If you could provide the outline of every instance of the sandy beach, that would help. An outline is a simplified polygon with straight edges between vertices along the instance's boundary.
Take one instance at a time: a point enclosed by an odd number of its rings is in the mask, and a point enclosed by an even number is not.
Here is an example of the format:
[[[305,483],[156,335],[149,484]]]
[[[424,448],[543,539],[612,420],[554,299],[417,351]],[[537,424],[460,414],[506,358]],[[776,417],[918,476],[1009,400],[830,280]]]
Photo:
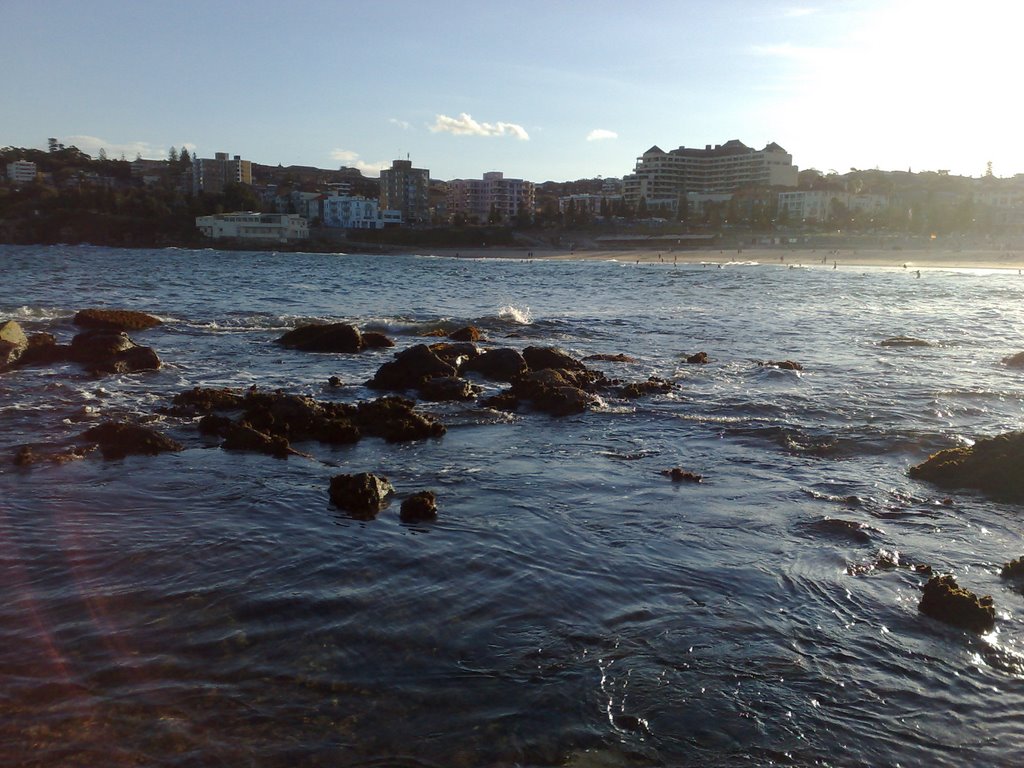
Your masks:
[[[612,261],[646,264],[720,264],[739,263],[782,264],[794,267],[840,269],[854,267],[886,267],[911,270],[924,269],[990,269],[1024,271],[1024,251],[930,248],[897,250],[877,248],[840,249],[767,247],[739,249],[700,249],[675,251],[634,249],[577,249],[573,250],[514,248],[432,249],[426,252],[431,255],[467,258],[538,259],[551,260]]]

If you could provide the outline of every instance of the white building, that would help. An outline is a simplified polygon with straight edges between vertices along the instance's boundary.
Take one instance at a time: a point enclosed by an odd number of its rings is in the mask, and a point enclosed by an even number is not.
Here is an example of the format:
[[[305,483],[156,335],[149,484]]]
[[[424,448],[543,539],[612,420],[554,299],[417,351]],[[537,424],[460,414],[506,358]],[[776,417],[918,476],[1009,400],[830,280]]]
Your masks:
[[[479,222],[487,222],[493,213],[502,221],[508,221],[518,216],[522,212],[533,213],[535,200],[535,185],[531,182],[520,179],[505,178],[502,172],[492,171],[483,174],[483,179],[457,179],[449,182],[446,200],[448,215],[460,214],[477,218]]]
[[[9,180],[19,183],[27,183],[35,180],[37,173],[37,167],[35,163],[22,160],[17,160],[7,164],[7,176]]]
[[[326,196],[323,201],[323,222],[326,227],[352,229],[381,229],[388,225],[401,225],[401,211],[381,210],[377,201],[358,196]]]
[[[308,239],[309,233],[307,220],[295,214],[245,212],[228,213],[197,217],[196,224],[202,234],[213,239],[229,238],[284,242]]]
[[[787,219],[789,223],[794,224],[805,222],[819,223],[827,221],[840,209],[856,214],[865,214],[871,216],[882,213],[888,209],[890,200],[887,195],[875,194],[851,194],[839,191],[825,190],[797,190],[779,193],[778,200],[779,216]]]

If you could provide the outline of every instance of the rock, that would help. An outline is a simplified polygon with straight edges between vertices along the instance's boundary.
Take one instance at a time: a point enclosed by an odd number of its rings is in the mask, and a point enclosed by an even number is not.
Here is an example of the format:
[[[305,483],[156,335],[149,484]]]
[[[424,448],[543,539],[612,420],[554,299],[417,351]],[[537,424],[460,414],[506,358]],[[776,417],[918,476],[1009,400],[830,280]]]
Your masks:
[[[463,367],[469,361],[481,355],[480,351],[473,343],[467,342],[448,343],[441,342],[429,345],[429,350],[443,361],[457,370]]]
[[[927,481],[943,487],[976,489],[997,498],[1024,502],[1024,431],[1003,434],[995,437],[979,439],[973,446],[945,449],[934,454],[922,463],[910,468],[909,477]]]
[[[923,595],[919,605],[919,610],[929,616],[943,622],[978,633],[993,629],[995,612],[991,596],[979,597],[969,590],[959,587],[951,574],[931,577],[923,588]]]
[[[516,377],[530,369],[521,353],[511,348],[498,348],[500,349],[489,350],[478,356],[467,361],[462,368],[466,371],[477,372],[489,379],[506,382],[510,382]]]
[[[701,351],[687,357],[685,361],[689,364],[707,364],[709,361],[708,356],[706,352]]]
[[[240,410],[244,405],[245,399],[243,395],[229,388],[203,388],[198,386],[174,396],[172,401],[175,407],[172,411],[178,415],[191,415],[197,413],[209,413],[220,410]]]
[[[353,420],[358,412],[354,406],[337,403],[319,402],[310,397],[289,394],[281,392],[265,393],[250,390],[245,397],[243,413],[240,422],[272,436],[282,438],[289,442],[312,440],[330,444],[345,444],[357,442],[361,435]]]
[[[481,341],[483,337],[478,328],[474,326],[468,326],[449,333],[447,337],[455,341],[466,342],[474,342]]]
[[[78,334],[73,338],[68,355],[71,360],[78,362],[97,372],[120,373],[158,369],[161,364],[159,358],[151,348],[138,346],[123,332],[101,329],[91,329]]]
[[[382,437],[389,442],[402,442],[442,436],[447,429],[442,424],[414,410],[412,401],[398,397],[391,396],[359,403],[357,407],[357,422],[365,434]]]
[[[328,324],[314,324],[299,326],[280,337],[277,342],[286,347],[304,351],[336,353],[352,353],[360,351],[363,347],[362,335],[357,328],[347,323],[332,323]]]
[[[772,367],[783,370],[803,371],[803,367],[800,363],[789,360],[785,360],[781,361],[766,361],[758,364],[764,367]]]
[[[333,388],[337,388],[343,386],[343,382],[341,378],[335,375],[328,378],[328,385]]]
[[[636,359],[628,355],[618,353],[620,354],[595,354],[587,356],[583,359],[586,361],[602,361],[609,362],[632,363],[637,362]]]
[[[1001,578],[1017,578],[1024,577],[1024,557],[1020,557],[1003,564],[1000,574]]]
[[[35,446],[24,445],[17,450],[14,456],[13,463],[17,466],[25,467],[46,461],[61,464],[83,458],[90,449],[86,447],[72,446],[57,450],[41,450]]]
[[[547,368],[523,374],[513,382],[512,391],[516,398],[529,400],[536,409],[557,416],[562,416],[582,412],[597,401],[596,397],[575,384],[571,379],[566,378],[564,371]]]
[[[529,367],[533,371],[552,369],[564,371],[585,371],[586,367],[582,362],[572,357],[563,351],[554,347],[534,347],[530,346],[523,350],[523,357]]]
[[[293,452],[287,439],[278,435],[270,435],[247,424],[230,422],[223,427],[224,442],[221,447],[226,450],[233,450],[263,453],[278,458],[286,458]]]
[[[887,347],[928,347],[932,345],[924,340],[906,336],[898,336],[888,338],[880,342],[880,346]]]
[[[234,423],[229,417],[208,413],[199,420],[198,427],[200,433],[207,435],[216,435],[224,438]]]
[[[403,522],[418,522],[436,519],[437,515],[436,495],[430,491],[420,491],[408,497],[401,503],[400,518]]]
[[[184,449],[182,445],[151,428],[132,424],[116,422],[104,422],[83,432],[83,438],[97,442],[104,459],[119,459],[131,455],[154,455],[165,452],[180,451]]]
[[[676,467],[669,470],[662,470],[661,474],[671,478],[672,482],[682,482],[701,483],[703,479],[702,475],[698,474]]]
[[[379,332],[370,331],[362,333],[362,345],[364,349],[390,348],[395,346],[395,342],[384,334]]]
[[[415,388],[430,378],[456,375],[455,368],[441,359],[425,344],[418,344],[404,350],[396,355],[394,360],[383,364],[367,384],[373,388],[398,391]]]
[[[497,410],[512,412],[516,411],[520,404],[519,398],[509,389],[480,401],[480,405]]]
[[[54,335],[47,333],[36,333],[28,336],[28,346],[18,359],[17,364],[21,366],[30,365],[47,365],[68,360],[70,355],[70,346],[57,344]]]
[[[0,366],[10,365],[17,361],[28,346],[28,339],[20,325],[15,321],[11,320],[0,324]]]
[[[1002,362],[1009,367],[1018,368],[1024,368],[1024,352],[1020,352],[1013,355],[1003,358]]]
[[[481,387],[471,384],[463,379],[449,376],[431,378],[419,385],[418,392],[424,400],[435,402],[450,401],[464,401],[473,399],[481,391]]]
[[[633,399],[653,394],[661,394],[666,393],[672,390],[674,385],[669,381],[652,376],[646,382],[638,382],[629,384],[619,390],[619,396],[623,398]]]
[[[348,512],[354,517],[362,519],[372,519],[383,508],[387,505],[387,497],[394,492],[394,488],[386,478],[369,473],[341,474],[330,479],[329,495],[331,502],[336,506]]]
[[[140,312],[128,310],[86,309],[78,312],[73,319],[74,324],[82,327],[103,329],[119,331],[138,330],[145,330],[162,324],[161,320],[153,316]]]

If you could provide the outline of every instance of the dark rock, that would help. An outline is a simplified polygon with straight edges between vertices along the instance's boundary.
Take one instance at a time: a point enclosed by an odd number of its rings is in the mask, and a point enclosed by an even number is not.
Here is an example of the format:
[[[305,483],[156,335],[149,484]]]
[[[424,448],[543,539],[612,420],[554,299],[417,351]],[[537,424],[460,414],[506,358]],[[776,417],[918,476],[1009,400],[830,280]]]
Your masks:
[[[671,478],[672,482],[682,482],[701,483],[703,479],[702,475],[691,472],[678,467],[667,470],[662,470],[661,474]]]
[[[952,448],[937,452],[922,463],[910,468],[909,477],[927,481],[946,488],[966,488],[979,490],[994,497],[1016,501],[1024,501],[1024,432],[1011,432],[991,438],[979,439],[973,446]]]
[[[586,371],[586,365],[556,347],[535,347],[531,346],[523,350],[523,357],[529,367],[533,371],[552,369],[563,371]]]
[[[198,427],[200,434],[215,435],[225,437],[234,422],[229,417],[208,413],[199,420]]]
[[[1002,362],[1009,367],[1018,368],[1024,368],[1024,352],[1020,352],[1013,355],[1003,358]]]
[[[332,503],[355,517],[362,519],[372,519],[383,508],[387,505],[387,497],[395,491],[387,478],[367,473],[358,474],[340,474],[330,479],[329,495]]]
[[[370,331],[362,333],[361,339],[363,348],[367,349],[386,348],[395,347],[394,341],[382,333]]]
[[[78,362],[97,372],[114,373],[126,373],[144,370],[154,370],[159,368],[161,364],[159,358],[151,348],[137,345],[123,332],[101,329],[91,329],[78,334],[73,338],[68,355],[71,360]]]
[[[587,356],[583,359],[586,361],[601,361],[610,362],[631,363],[635,363],[636,359],[628,355],[619,353],[620,354],[595,354]]]
[[[362,333],[355,327],[346,323],[332,323],[328,324],[313,324],[296,327],[279,338],[277,342],[287,347],[304,351],[343,353],[352,353],[360,351],[363,347]]]
[[[337,376],[331,376],[328,380],[328,384],[330,387],[337,388],[343,386],[343,382],[341,378]]]
[[[136,311],[127,310],[85,309],[76,313],[73,321],[76,326],[122,331],[135,330],[145,330],[162,324],[161,320],[151,315]]]
[[[519,398],[509,389],[480,401],[482,406],[498,410],[513,412],[517,410],[520,404]]]
[[[479,349],[472,343],[466,342],[451,343],[442,342],[429,345],[429,350],[446,363],[457,370],[461,368],[469,361],[477,357],[481,354]]]
[[[246,394],[241,422],[269,435],[283,438],[288,441],[313,440],[334,444],[354,443],[360,439],[360,432],[353,422],[357,409],[353,406],[344,404],[319,402],[310,397],[289,394],[281,392],[265,393],[251,391]]]
[[[87,430],[83,434],[84,438],[98,443],[101,453],[105,459],[119,459],[131,455],[154,455],[165,452],[180,451],[184,449],[182,445],[151,428],[133,424],[114,422],[105,422]]]
[[[906,336],[898,336],[888,338],[880,342],[880,346],[887,347],[928,347],[932,345],[924,340]]]
[[[389,442],[402,442],[442,436],[447,429],[442,424],[415,411],[413,402],[399,397],[390,396],[358,403],[356,421],[365,434],[382,437]]]
[[[17,365],[48,365],[68,360],[70,355],[70,346],[57,344],[54,335],[47,333],[35,333],[28,337],[28,346],[18,359]]]
[[[571,378],[567,378],[564,371],[548,368],[523,374],[513,382],[512,391],[517,398],[529,400],[536,409],[553,415],[561,416],[582,412],[597,401],[594,396],[575,384]]]
[[[70,446],[59,449],[42,450],[36,446],[25,445],[20,447],[15,454],[13,462],[16,466],[26,467],[45,461],[60,464],[84,458],[91,447]]]
[[[1010,561],[1003,564],[1000,574],[1001,578],[1017,578],[1024,577],[1024,556]]]
[[[783,370],[803,371],[803,367],[800,363],[789,360],[785,360],[781,361],[766,361],[758,364],[764,367],[771,367]]]
[[[649,724],[646,719],[637,716],[626,714],[616,714],[612,716],[612,721],[615,726],[622,730],[642,734],[650,734]]]
[[[646,382],[637,382],[629,384],[619,390],[619,396],[623,398],[633,399],[653,394],[663,394],[672,390],[674,385],[669,381],[652,376]]]
[[[923,595],[919,605],[919,611],[933,618],[958,627],[979,633],[990,630],[994,627],[995,611],[991,596],[978,597],[975,593],[958,586],[953,575],[932,576],[923,588]]]
[[[191,390],[180,393],[174,397],[172,401],[182,415],[193,413],[208,413],[221,410],[238,410],[243,407],[245,400],[244,396],[230,388],[204,388],[196,386]]]
[[[706,352],[701,351],[687,357],[686,358],[686,362],[690,364],[707,364],[709,361],[708,356]]]
[[[481,391],[481,387],[472,384],[458,377],[444,376],[429,379],[418,386],[418,392],[424,400],[436,402],[449,401],[460,401],[471,400]]]
[[[429,379],[440,376],[456,376],[455,368],[441,359],[425,344],[417,344],[397,354],[394,360],[383,364],[367,384],[373,388],[398,391],[415,388]]]
[[[21,327],[16,321],[11,320],[0,324],[0,366],[10,365],[17,361],[28,347],[28,339]]]
[[[442,328],[437,328],[429,331],[424,332],[420,334],[422,337],[435,338],[439,338],[447,336],[447,332]]]
[[[479,373],[489,379],[500,381],[510,382],[519,375],[527,371],[529,367],[522,354],[516,350],[509,348],[498,348],[500,349],[489,350],[478,356],[467,361],[463,367],[465,371],[471,371]]]
[[[474,342],[481,341],[483,337],[478,328],[472,326],[468,326],[454,331],[447,336],[454,341],[469,342]]]
[[[436,519],[437,515],[436,495],[430,491],[420,491],[408,497],[401,503],[400,518],[403,522],[418,522]]]
[[[277,435],[271,435],[244,423],[229,422],[223,430],[224,440],[221,447],[226,450],[233,450],[263,453],[278,458],[286,458],[293,452],[287,439]]]

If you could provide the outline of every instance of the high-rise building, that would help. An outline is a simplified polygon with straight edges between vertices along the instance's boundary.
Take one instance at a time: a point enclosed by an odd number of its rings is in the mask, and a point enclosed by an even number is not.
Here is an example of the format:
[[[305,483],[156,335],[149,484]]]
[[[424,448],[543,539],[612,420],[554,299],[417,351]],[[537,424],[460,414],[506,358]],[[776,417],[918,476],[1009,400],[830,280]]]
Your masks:
[[[535,202],[535,185],[531,182],[520,179],[505,178],[502,172],[486,172],[481,179],[458,179],[448,182],[447,213],[474,217],[481,222],[487,222],[494,213],[501,221],[509,221],[525,211],[532,214]]]
[[[193,193],[205,192],[211,194],[219,194],[223,192],[225,185],[231,183],[252,185],[252,165],[251,161],[242,160],[237,154],[230,160],[227,153],[218,152],[213,159],[196,157],[193,161]]]
[[[7,176],[9,180],[19,183],[25,183],[34,181],[37,174],[37,165],[33,162],[22,160],[17,160],[7,164]]]
[[[734,139],[722,145],[706,145],[704,149],[682,147],[666,152],[654,145],[637,159],[634,173],[623,178],[624,194],[627,204],[636,205],[642,198],[648,202],[676,199],[687,193],[714,193],[731,192],[745,186],[797,186],[798,168],[792,164],[792,156],[776,143],[771,143],[761,150],[755,150]]]
[[[430,177],[428,169],[413,168],[410,160],[394,160],[390,169],[382,170],[380,176],[380,209],[400,211],[404,224],[412,224],[429,223],[430,219],[429,197]]]

